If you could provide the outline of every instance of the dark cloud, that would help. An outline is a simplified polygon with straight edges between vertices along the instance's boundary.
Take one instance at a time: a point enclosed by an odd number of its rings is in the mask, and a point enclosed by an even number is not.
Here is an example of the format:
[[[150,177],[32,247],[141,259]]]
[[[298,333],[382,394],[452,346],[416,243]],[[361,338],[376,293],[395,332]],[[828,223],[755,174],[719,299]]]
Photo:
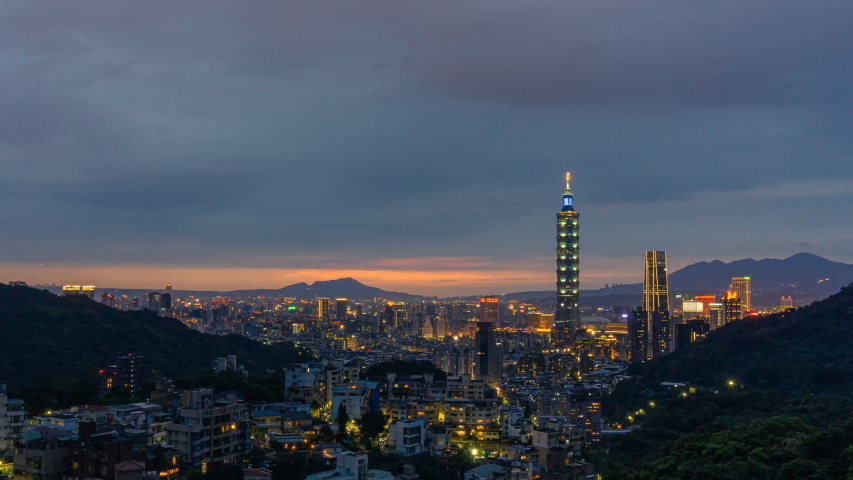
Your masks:
[[[33,2],[10,2],[0,17],[0,47],[4,48],[0,100],[0,199],[15,207],[2,210],[1,261],[172,262],[226,265],[263,265],[263,258],[330,253],[368,260],[388,256],[490,256],[497,258],[549,255],[563,171],[572,169],[583,226],[584,249],[590,256],[618,256],[649,248],[668,248],[697,257],[794,254],[765,239],[808,236],[829,255],[843,255],[853,231],[831,223],[843,213],[852,162],[848,48],[853,42],[853,6],[841,1],[809,5],[794,0],[704,3],[547,1],[401,2],[396,1],[254,2],[251,8],[229,1],[79,2],[46,6]],[[796,233],[785,219],[795,213],[805,217]]]

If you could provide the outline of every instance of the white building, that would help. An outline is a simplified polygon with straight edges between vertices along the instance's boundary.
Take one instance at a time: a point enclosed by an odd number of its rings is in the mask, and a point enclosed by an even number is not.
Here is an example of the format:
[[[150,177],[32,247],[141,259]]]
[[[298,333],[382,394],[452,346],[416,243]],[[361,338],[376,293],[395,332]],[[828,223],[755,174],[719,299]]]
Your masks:
[[[27,419],[27,413],[24,409],[24,404],[23,400],[8,398],[5,384],[0,384],[0,451],[8,450],[12,447],[12,442],[23,430],[24,426],[28,424]]]
[[[500,420],[500,424],[503,436],[514,438],[520,437],[525,430],[524,417],[524,411],[520,406],[501,405],[499,408]]]
[[[394,422],[389,427],[389,449],[397,454],[408,456],[422,453],[425,449],[426,433],[426,426],[423,420],[408,419]]]

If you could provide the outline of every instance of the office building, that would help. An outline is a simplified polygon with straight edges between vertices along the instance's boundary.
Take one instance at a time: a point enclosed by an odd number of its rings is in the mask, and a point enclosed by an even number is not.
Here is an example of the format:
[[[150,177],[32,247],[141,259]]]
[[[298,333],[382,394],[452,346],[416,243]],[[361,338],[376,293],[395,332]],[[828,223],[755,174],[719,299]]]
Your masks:
[[[788,295],[790,296],[782,296],[780,300],[780,308],[783,309],[792,309],[794,308],[792,296]]]
[[[628,339],[629,343],[628,348],[629,361],[636,363],[642,362],[648,359],[647,353],[649,336],[648,323],[648,317],[647,312],[639,308],[631,310],[628,320]]]
[[[705,338],[709,331],[709,324],[701,319],[694,319],[692,320],[688,320],[683,324],[675,325],[673,330],[674,336],[673,341],[674,349],[678,349]]]
[[[725,321],[724,307],[722,303],[711,303],[708,305],[709,311],[709,326],[710,330],[714,330],[724,325]]]
[[[347,316],[348,308],[348,300],[345,298],[337,298],[335,304],[336,319],[340,321],[346,320]]]
[[[499,385],[502,374],[502,354],[498,347],[493,329],[493,324],[486,322],[477,322],[478,329],[475,336],[475,376],[477,380],[482,380],[494,387]]]
[[[479,316],[479,322],[488,322],[496,326],[498,325],[499,319],[500,302],[499,297],[489,296],[479,298],[480,305]]]
[[[700,301],[703,305],[703,316],[710,316],[710,305],[714,303],[718,303],[716,295],[697,295],[693,297],[695,301]]]
[[[564,346],[569,346],[573,345],[576,332],[580,328],[579,293],[579,214],[573,207],[573,195],[570,188],[570,174],[566,173],[566,188],[563,195],[562,208],[557,214],[557,259],[557,291],[556,296],[557,302],[555,314],[555,338],[558,344]]]
[[[95,291],[96,287],[91,285],[63,285],[62,290],[64,296],[78,295],[82,295],[87,296],[94,301],[95,295]]]
[[[643,292],[643,303],[641,308],[632,311],[629,323],[629,334],[631,357],[631,361],[638,362],[654,358],[669,353],[672,347],[672,335],[670,321],[666,253],[662,251],[647,251],[645,255],[645,268]],[[645,325],[641,325],[645,317]],[[643,346],[644,337],[646,342]]]
[[[647,251],[645,255],[645,271],[643,291],[643,303],[642,308],[646,311],[664,311],[669,312],[668,297],[668,283],[666,257],[666,253],[662,251]]]
[[[148,292],[148,310],[152,311],[159,314],[160,308],[160,300],[161,294],[158,292]]]
[[[705,306],[702,302],[694,300],[686,300],[682,302],[682,316],[685,324],[687,320],[695,318],[704,316],[704,310]]]
[[[318,319],[322,319],[327,318],[330,314],[331,303],[329,298],[319,297],[317,300],[317,311],[316,311]]]
[[[171,283],[167,283],[165,289],[165,293],[171,295],[172,293],[172,287]]]
[[[741,318],[745,317],[747,312],[752,310],[751,299],[751,277],[747,276],[742,277],[733,277],[730,287],[730,291],[735,292],[740,301],[741,309]]]
[[[724,314],[724,323],[729,323],[744,318],[743,309],[740,298],[738,296],[737,292],[728,291],[722,301]]]

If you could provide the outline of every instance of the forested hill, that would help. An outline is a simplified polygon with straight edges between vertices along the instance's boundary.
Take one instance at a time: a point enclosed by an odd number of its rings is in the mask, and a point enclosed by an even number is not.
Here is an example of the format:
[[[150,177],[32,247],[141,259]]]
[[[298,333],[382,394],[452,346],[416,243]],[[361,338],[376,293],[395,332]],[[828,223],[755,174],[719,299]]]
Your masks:
[[[43,290],[0,284],[0,325],[2,329],[2,344],[0,348],[0,380],[6,380],[12,388],[51,383],[59,379],[93,380],[99,367],[114,364],[116,357],[130,353],[146,356],[151,367],[163,375],[173,377],[198,375],[208,372],[217,357],[232,354],[252,373],[260,374],[267,369],[275,369],[311,356],[289,345],[267,346],[240,336],[211,336],[192,330],[176,319],[160,317],[145,311],[121,312],[97,303],[84,296],[60,297]]]
[[[709,338],[663,358],[631,367],[632,380],[622,381],[603,403],[603,412],[609,421],[626,426],[640,426],[630,433],[605,439],[601,449],[591,451],[604,479],[792,479],[853,478],[853,425],[850,421],[853,410],[853,285],[828,298],[791,312],[753,318],[729,324],[711,334]],[[660,383],[669,382],[690,382],[690,388],[667,388]]]
[[[791,312],[751,318],[729,324],[713,333],[708,339],[655,361],[633,366],[631,371],[651,381],[688,381],[695,386],[713,386],[730,377],[747,387],[778,388],[817,392],[829,389],[853,394],[853,284],[832,296]]]

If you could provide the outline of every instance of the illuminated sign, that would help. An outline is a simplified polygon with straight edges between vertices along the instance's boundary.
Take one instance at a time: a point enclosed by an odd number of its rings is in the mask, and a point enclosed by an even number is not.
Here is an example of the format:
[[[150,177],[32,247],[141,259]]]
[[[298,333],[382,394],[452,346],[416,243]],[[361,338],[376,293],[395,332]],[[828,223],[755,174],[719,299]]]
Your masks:
[[[166,477],[170,475],[176,474],[180,471],[179,470],[178,468],[172,468],[172,469],[165,471],[160,472],[157,474],[161,477]]]

